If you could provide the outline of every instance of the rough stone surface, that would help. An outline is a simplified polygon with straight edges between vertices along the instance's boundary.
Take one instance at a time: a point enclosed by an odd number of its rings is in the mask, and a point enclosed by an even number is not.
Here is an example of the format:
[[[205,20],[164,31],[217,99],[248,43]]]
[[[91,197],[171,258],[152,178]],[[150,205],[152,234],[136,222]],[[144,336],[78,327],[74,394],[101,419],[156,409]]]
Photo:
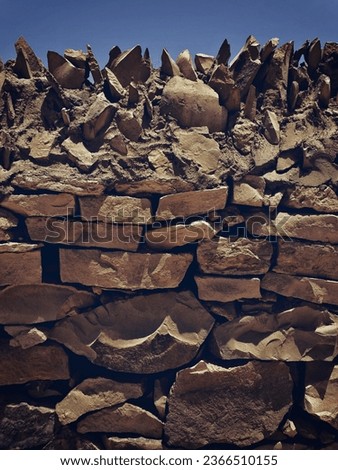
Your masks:
[[[57,81],[62,87],[72,89],[79,89],[82,85],[85,80],[85,70],[80,68],[75,67],[71,62],[57,53],[49,50],[47,55],[48,61],[48,66],[49,70],[53,75]]]
[[[84,355],[95,363],[116,371],[134,373],[152,373],[179,367],[193,359],[213,326],[214,320],[190,292],[167,292],[143,296],[137,296],[130,299],[112,302],[89,313],[84,313],[58,324],[50,333],[50,337],[63,344],[77,354]]]
[[[313,209],[318,212],[329,213],[338,213],[338,198],[333,189],[327,186],[323,187],[298,187],[288,191],[284,200],[283,203],[286,207],[296,209]]]
[[[0,209],[0,241],[2,242],[6,242],[10,241],[13,237],[11,234],[11,230],[18,226],[18,219],[10,212],[4,209]]]
[[[81,141],[77,142],[70,137],[64,141],[62,145],[64,150],[66,151],[70,160],[81,170],[85,172],[89,172],[97,161],[97,157],[87,150],[83,143]]]
[[[17,404],[9,404],[5,406],[0,418],[0,448],[6,450],[17,450],[40,449],[52,439],[54,434],[55,418],[55,411],[49,408],[33,406],[27,403],[22,402]]]
[[[106,437],[105,441],[105,449],[110,450],[162,450],[163,448],[162,441],[158,439],[152,439],[141,437],[132,438],[132,437],[128,438],[118,437]]]
[[[204,276],[195,276],[195,280],[198,288],[198,297],[202,300],[224,302],[229,302],[233,300],[259,298],[261,297],[260,288],[260,278],[244,279],[246,278],[240,279],[226,277]]]
[[[177,218],[182,218],[210,212],[222,209],[224,208],[227,200],[228,193],[228,189],[226,186],[221,188],[202,191],[189,191],[185,193],[164,196],[160,199],[156,215],[157,219],[169,220]]]
[[[29,217],[38,216],[45,216],[52,217],[72,215],[74,213],[75,203],[74,197],[69,194],[59,194],[55,195],[47,194],[45,195],[11,195],[6,197],[0,202],[0,206],[21,215]]]
[[[264,178],[257,176],[251,175],[242,179],[241,182],[235,183],[233,189],[233,195],[232,202],[235,204],[252,206],[257,207],[263,206],[264,199],[265,183]]]
[[[3,286],[13,284],[40,283],[42,278],[41,257],[39,247],[36,245],[31,251],[14,251],[8,248],[9,251],[0,251],[0,285]]]
[[[279,361],[332,361],[337,354],[338,350],[336,339],[338,331],[338,317],[324,309],[307,306],[301,306],[276,314],[263,313],[256,316],[244,316],[217,326],[213,331],[212,352],[223,360],[244,359],[253,359]]]
[[[119,433],[132,433],[146,437],[158,439],[162,437],[163,423],[155,416],[151,413],[135,405],[126,402],[125,404],[116,406],[98,411],[89,415],[79,422],[77,429],[81,434],[92,432]]]
[[[24,350],[20,348],[10,348],[5,341],[1,341],[0,346],[0,386],[4,385],[23,384],[31,381],[42,380],[66,380],[70,378],[68,366],[68,357],[62,348],[56,345],[44,346],[40,345]]]
[[[168,288],[174,288],[179,285],[192,261],[192,255],[187,253],[177,254],[130,253],[124,252],[114,252],[94,250],[90,249],[81,251],[77,250],[68,250],[60,249],[61,278],[63,282],[77,283],[85,285],[94,286],[111,289],[126,289],[130,290]]]
[[[183,76],[188,79],[193,81],[197,81],[197,75],[194,69],[191,56],[189,51],[187,49],[182,52],[179,55],[176,61],[177,64]]]
[[[227,120],[227,112],[226,108],[220,105],[218,95],[216,92],[199,80],[195,82],[175,75],[165,86],[161,103],[161,114],[173,116],[182,127],[194,127],[207,126],[210,132],[225,131]]]
[[[145,237],[148,246],[156,250],[172,249],[176,247],[182,246],[202,240],[211,239],[216,235],[217,231],[211,224],[202,220],[193,222],[187,225],[185,224],[170,225],[153,230],[147,230]]]
[[[304,409],[312,415],[329,424],[336,429],[338,429],[338,407],[337,403],[338,381],[338,365],[316,363],[312,363],[306,365],[305,384]]]
[[[208,274],[243,275],[251,275],[264,274],[269,270],[272,253],[272,245],[266,241],[256,240],[251,240],[244,238],[240,238],[236,240],[222,237],[216,239],[200,243],[197,252],[197,259],[201,272]]]
[[[256,443],[271,435],[277,428],[292,403],[292,382],[287,365],[280,362],[276,363],[266,363],[252,362],[245,365],[228,369],[201,361],[193,367],[178,372],[175,384],[172,389],[169,401],[169,411],[165,429],[165,433],[171,446],[187,449],[194,449],[211,444],[225,444],[230,443],[242,447]]]
[[[143,395],[144,391],[142,385],[138,383],[121,383],[109,379],[98,377],[99,378],[86,379],[70,391],[68,395],[60,402],[56,406],[56,413],[61,424],[65,425],[75,421],[84,414],[123,403],[129,399],[138,398]]]

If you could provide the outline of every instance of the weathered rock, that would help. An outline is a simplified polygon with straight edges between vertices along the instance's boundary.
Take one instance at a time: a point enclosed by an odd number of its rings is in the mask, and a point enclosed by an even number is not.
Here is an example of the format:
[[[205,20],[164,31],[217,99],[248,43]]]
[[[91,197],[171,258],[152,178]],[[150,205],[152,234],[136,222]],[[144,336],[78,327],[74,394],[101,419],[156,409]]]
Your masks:
[[[147,245],[154,249],[160,250],[171,249],[179,246],[183,246],[187,244],[196,242],[200,240],[211,239],[217,234],[217,230],[211,226],[208,222],[202,220],[200,221],[195,221],[188,225],[183,224],[171,225],[152,230],[147,230],[145,234]]]
[[[280,128],[277,116],[273,111],[266,110],[263,119],[264,130],[264,134],[270,144],[274,145],[278,145],[279,144],[280,136]]]
[[[198,297],[202,300],[224,302],[229,302],[235,300],[244,299],[261,298],[260,287],[260,278],[243,279],[209,276],[195,276],[195,280],[198,288]]]
[[[214,57],[206,54],[199,53],[195,55],[195,63],[196,69],[200,72],[204,74],[208,74],[210,71],[214,63],[215,59]]]
[[[235,204],[252,206],[259,207],[263,206],[265,187],[265,182],[264,178],[258,176],[252,175],[248,175],[238,182],[235,182],[233,188],[233,195],[232,202]]]
[[[299,94],[300,89],[299,84],[297,81],[292,81],[291,83],[290,90],[288,96],[288,107],[291,112],[292,112],[295,110]]]
[[[40,248],[38,245],[16,244],[7,243],[0,246],[0,285],[3,286],[13,284],[40,283],[42,278],[41,257]]]
[[[224,208],[227,200],[228,190],[227,185],[220,188],[201,191],[190,191],[178,194],[173,194],[161,197],[156,214],[156,218],[162,220],[169,220],[177,218],[183,218],[215,211]]]
[[[138,198],[126,196],[103,196],[101,197],[89,197],[79,198],[81,217],[86,220],[99,220],[108,223],[137,224],[144,225],[152,223],[151,200],[144,198]]]
[[[165,432],[169,445],[186,449],[194,449],[211,444],[229,444],[244,447],[260,441],[268,437],[276,430],[292,403],[292,381],[287,366],[281,362],[277,363],[267,363],[251,362],[245,365],[228,369],[201,361],[193,367],[178,372],[175,383],[172,389],[169,404],[169,412],[165,426]]]
[[[171,77],[180,75],[180,70],[178,66],[174,60],[172,58],[169,53],[166,49],[162,49],[161,62],[161,73],[163,74]]]
[[[120,437],[107,437],[104,439],[105,449],[110,450],[162,450],[163,448],[162,441],[158,439],[152,439],[141,437],[131,438],[133,437],[128,437],[124,438]]]
[[[321,277],[329,279],[338,280],[338,247],[334,245],[325,244],[312,244],[294,241],[290,242],[279,239],[278,242],[278,252],[277,263],[273,269],[276,272],[287,274]]]
[[[219,165],[219,161],[222,155],[218,143],[214,140],[203,135],[193,130],[186,131],[184,130],[179,130],[175,132],[175,137],[178,141],[172,145],[173,151],[176,156],[193,164],[196,163],[204,173],[214,173]]]
[[[279,153],[279,148],[276,146],[269,143],[264,137],[259,135],[255,135],[254,140],[252,144],[251,151],[255,164],[256,169],[260,170],[264,169],[273,165]]]
[[[240,108],[240,91],[238,87],[237,89],[236,83],[232,76],[231,72],[229,70],[225,65],[221,64],[214,69],[209,81],[208,85],[215,90],[218,94],[220,98],[220,103],[226,107],[230,111],[238,111]],[[237,99],[235,101],[234,99],[235,94]],[[237,94],[236,89],[238,92]]]
[[[123,403],[129,399],[138,398],[143,395],[144,391],[142,385],[138,383],[124,383],[104,378],[99,377],[97,378],[88,378],[72,389],[64,399],[56,405],[56,412],[61,424],[65,425],[75,421],[83,415],[89,412],[109,407]]]
[[[316,363],[306,364],[305,385],[304,408],[308,413],[317,417],[323,421],[326,422],[336,429],[338,429],[338,408],[337,403],[338,381],[338,366],[330,364]]]
[[[233,140],[234,145],[238,151],[245,155],[249,154],[251,152],[254,136],[257,131],[257,124],[247,119],[238,119],[235,125],[232,130],[232,134]]]
[[[2,413],[0,420],[0,449],[10,450],[40,449],[52,439],[54,434],[55,418],[55,411],[49,408],[33,406],[23,402],[18,404],[7,404]]]
[[[112,97],[114,101],[118,101],[124,96],[126,92],[124,88],[122,86],[118,79],[115,75],[110,69],[106,67],[103,71],[103,75],[105,78],[108,84],[111,96]]]
[[[56,321],[69,315],[73,312],[93,306],[95,303],[95,296],[87,292],[78,290],[70,286],[53,285],[45,284],[31,284],[16,286],[10,286],[0,291],[0,324],[18,325],[43,323],[49,321]]]
[[[146,61],[142,60],[141,48],[138,44],[135,47],[126,51],[122,53],[115,59],[110,67],[124,88],[128,86],[130,82],[134,81],[137,82],[145,82],[149,78],[150,72],[150,68]]]
[[[124,156],[128,155],[128,148],[124,137],[119,131],[119,130],[112,127],[107,130],[105,134],[105,141],[108,142],[113,151],[115,151]]]
[[[256,87],[252,85],[251,85],[248,92],[246,99],[244,110],[244,114],[245,118],[249,119],[254,122],[256,116],[257,110],[257,108]]]
[[[6,242],[11,240],[12,236],[10,231],[17,226],[19,222],[17,218],[10,212],[4,209],[1,209],[1,206],[3,206],[2,201],[0,201],[0,241],[2,242]]]
[[[79,283],[84,285],[95,286],[110,289],[126,289],[130,290],[168,288],[174,288],[179,285],[192,261],[192,255],[187,253],[177,254],[162,253],[164,254],[140,253],[116,252],[109,252],[90,249],[86,250],[70,250],[60,249],[61,276],[62,282]]]
[[[288,42],[283,45],[274,51],[269,64],[265,78],[264,83],[264,89],[266,90],[271,89],[277,91],[277,102],[285,104],[287,99],[288,79],[290,61],[293,53],[293,42]]]
[[[326,280],[309,277],[289,276],[291,275],[268,272],[262,280],[261,287],[266,290],[275,292],[286,297],[291,297],[298,298],[318,304],[329,304],[338,305],[338,282],[330,280]]]
[[[185,49],[187,50],[182,51],[177,58],[176,62],[182,75],[187,79],[194,81],[197,81],[197,75],[193,67],[192,59],[189,50]]]
[[[197,259],[200,269],[203,273],[210,274],[241,275],[254,275],[266,273],[269,270],[272,253],[272,246],[268,241],[254,240],[250,240],[246,238],[231,239],[229,238],[220,237],[213,240],[204,241],[199,244],[197,251]]]
[[[244,46],[231,62],[230,66],[230,70],[232,73],[237,86],[240,90],[241,98],[245,98],[254,79],[261,65],[259,54],[259,44],[253,36],[249,36]]]
[[[33,78],[33,75],[29,65],[29,62],[26,54],[25,51],[20,48],[19,48],[17,52],[17,55],[15,63],[13,67],[13,71],[17,74],[19,78],[29,79]]]
[[[146,437],[158,439],[162,437],[163,427],[163,423],[155,416],[151,413],[135,405],[128,403],[104,409],[91,414],[80,421],[76,430],[82,434],[90,432],[123,433],[129,433],[140,435]]]
[[[283,205],[289,208],[294,208],[299,209],[308,208],[313,209],[319,212],[328,213],[338,213],[338,198],[333,189],[328,186],[320,187],[307,187],[297,186],[292,189],[288,190],[283,201]]]
[[[30,328],[18,326],[8,326],[10,327],[5,327],[5,331],[13,337],[8,344],[12,347],[19,347],[23,349],[28,349],[37,345],[43,343],[48,339],[44,332],[36,328]]]
[[[103,77],[98,63],[92,51],[91,45],[87,45],[87,62],[90,72],[92,75],[94,82],[95,85],[101,85],[103,81]]]
[[[48,68],[57,81],[62,87],[70,89],[80,89],[85,81],[86,76],[86,72],[84,69],[75,67],[71,62],[57,53],[52,51],[48,51],[47,55],[48,63]]]
[[[227,39],[225,39],[221,45],[216,57],[216,61],[218,64],[222,64],[227,65],[231,54],[230,45]]]
[[[83,134],[85,139],[89,141],[93,139],[103,130],[107,128],[111,121],[116,111],[116,107],[106,99],[103,94],[99,94],[94,102],[89,108],[87,112],[83,126]]]
[[[66,380],[70,378],[68,366],[68,357],[62,348],[56,345],[42,346],[40,345],[24,350],[20,348],[11,348],[6,341],[1,341],[0,346],[0,385],[24,384],[30,381],[43,380]]]
[[[107,67],[110,69],[112,68],[114,62],[122,52],[120,48],[118,46],[114,46],[110,49],[109,54],[109,58],[108,62],[106,66]]]
[[[30,143],[30,156],[33,160],[43,162],[48,162],[49,156],[54,145],[56,138],[57,134],[55,132],[47,131],[41,131],[34,136]]]
[[[269,40],[264,45],[261,50],[260,53],[261,62],[263,63],[269,58],[276,48],[278,46],[279,40],[278,38],[273,38]]]
[[[139,119],[132,110],[118,110],[116,117],[116,121],[119,129],[122,134],[129,140],[137,142],[141,135],[143,130],[141,123]]]
[[[50,337],[63,344],[75,353],[85,356],[94,363],[116,371],[132,373],[154,373],[179,367],[189,362],[194,358],[207,336],[213,325],[214,320],[190,292],[167,292],[142,296],[138,296],[123,300],[111,302],[91,312],[82,314],[58,323],[50,333]]]
[[[85,172],[90,172],[98,159],[97,155],[90,152],[84,145],[81,141],[76,141],[69,137],[62,144],[62,148],[66,151],[70,161],[71,161],[81,170]]]
[[[207,126],[210,132],[225,131],[227,120],[227,110],[219,104],[219,98],[216,92],[199,80],[195,82],[178,76],[175,76],[169,80],[164,89],[161,101],[161,113],[164,115],[169,115],[175,118],[181,127],[194,127]]]
[[[318,97],[319,103],[321,107],[326,108],[328,107],[331,96],[331,84],[330,77],[329,77],[325,75],[321,75],[318,80]]]
[[[40,76],[44,72],[44,68],[43,64],[40,59],[36,56],[34,52],[25,39],[21,35],[15,44],[15,48],[17,53],[21,52],[24,53],[25,59],[30,70],[33,76]]]
[[[64,57],[76,67],[79,68],[85,69],[87,66],[87,54],[85,53],[81,50],[76,50],[68,48],[64,52]]]
[[[166,375],[154,381],[154,404],[159,415],[162,420],[165,420],[166,416],[166,412],[167,404],[168,397],[172,383],[168,375]]]
[[[213,331],[211,350],[216,356],[224,360],[243,359],[254,359],[274,361],[332,361],[338,351],[338,345],[336,341],[338,330],[338,317],[324,309],[316,308],[309,306],[299,306],[278,314],[264,313],[253,316],[243,316],[217,326]]]
[[[28,217],[41,216],[55,217],[60,216],[70,216],[74,214],[75,202],[74,197],[69,194],[56,194],[58,195],[48,194],[44,195],[9,195],[0,201],[0,206],[18,214]]]

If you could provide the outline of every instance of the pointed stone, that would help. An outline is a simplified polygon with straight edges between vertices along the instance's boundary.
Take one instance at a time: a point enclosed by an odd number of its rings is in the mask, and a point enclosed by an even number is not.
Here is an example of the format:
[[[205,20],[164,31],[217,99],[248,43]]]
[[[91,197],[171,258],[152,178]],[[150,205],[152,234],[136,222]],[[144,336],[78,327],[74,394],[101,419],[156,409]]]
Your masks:
[[[123,403],[129,399],[133,399],[138,398],[143,395],[144,391],[143,386],[138,383],[117,382],[109,379],[99,377],[97,378],[90,378],[86,379],[70,391],[66,397],[56,405],[56,412],[61,424],[66,425],[75,421],[83,415],[89,412],[106,408]]]
[[[264,46],[262,48],[260,52],[260,58],[262,63],[264,63],[271,55],[277,47],[279,42],[279,39],[277,38],[273,38],[269,40],[268,40]]]
[[[240,89],[241,99],[245,99],[252,83],[261,65],[259,54],[259,44],[253,36],[249,36],[244,46],[232,61],[230,65],[230,70],[232,73],[237,86]]]
[[[117,78],[113,72],[107,67],[103,70],[103,75],[106,80],[108,84],[111,97],[114,101],[118,101],[124,96],[126,92]]]
[[[29,62],[26,54],[24,50],[20,48],[19,48],[17,52],[17,55],[15,63],[13,67],[13,71],[17,74],[19,78],[29,79],[33,78],[33,74],[30,68]]]
[[[163,49],[161,57],[161,73],[170,77],[172,77],[180,75],[180,70],[178,66],[174,60],[172,58],[169,53],[166,49]]]
[[[107,128],[111,121],[116,111],[116,107],[107,100],[105,98],[103,94],[99,94],[94,102],[89,108],[85,117],[85,121],[83,125],[83,135],[86,140],[91,140],[95,139],[102,130]]]
[[[119,109],[116,115],[116,121],[120,132],[128,139],[132,141],[137,142],[139,139],[143,131],[142,124],[136,114],[131,110]]]
[[[292,393],[293,383],[287,366],[281,362],[276,363],[251,362],[241,366],[232,367],[228,369],[201,361],[196,365],[190,368],[179,371],[176,376],[176,381],[171,391],[169,402],[169,411],[165,427],[165,434],[170,446],[186,449],[197,449],[207,445],[228,443],[241,447],[250,445],[269,437],[277,428],[292,404]]]
[[[260,278],[243,279],[212,276],[195,276],[195,281],[197,285],[199,299],[208,301],[229,302],[236,300],[245,299],[261,298],[260,285]]]
[[[30,70],[34,76],[38,76],[44,72],[44,68],[43,64],[40,59],[36,56],[34,52],[25,39],[21,36],[16,42],[15,45],[16,52],[22,51],[24,55],[25,59]]]
[[[217,54],[216,59],[217,64],[223,64],[227,66],[228,65],[228,61],[230,57],[231,53],[230,46],[227,39],[225,39],[222,44]]]
[[[271,89],[276,91],[276,103],[281,102],[279,103],[285,104],[287,99],[288,79],[289,71],[289,67],[291,60],[293,52],[293,42],[289,42],[274,51],[269,64],[266,75],[264,83],[264,89],[266,90]]]
[[[91,414],[81,420],[77,427],[77,431],[82,434],[90,432],[98,433],[97,432],[125,434],[135,434],[151,438],[161,438],[163,430],[163,423],[151,413],[135,405],[128,403],[123,404],[101,410]]]
[[[80,89],[85,81],[86,75],[85,70],[80,68],[74,67],[74,65],[66,59],[57,53],[49,50],[47,55],[48,61],[48,68],[57,81],[62,87],[72,89]]]
[[[280,126],[279,124],[277,115],[272,111],[266,110],[264,114],[263,120],[264,130],[264,134],[269,143],[273,145],[278,145],[280,140]]]
[[[141,52],[141,48],[138,44],[135,47],[126,51],[122,53],[115,59],[110,67],[123,87],[126,88],[131,81],[140,82],[145,82],[149,78],[150,74],[150,65],[143,61]]]
[[[191,361],[195,356],[208,335],[214,323],[214,319],[203,307],[191,292],[169,292],[160,293],[130,297],[123,300],[114,300],[89,312],[78,315],[57,323],[53,330],[49,333],[49,337],[63,344],[76,354],[85,356],[92,362],[111,370],[126,373],[151,374],[177,368]]]
[[[117,46],[113,46],[109,52],[109,59],[107,64],[105,66],[111,70],[114,62],[122,52],[120,48]]]
[[[322,56],[321,44],[319,39],[315,38],[310,44],[308,50],[307,56],[306,58],[308,65],[309,70],[313,72],[317,69],[321,60]]]
[[[210,55],[199,53],[195,55],[195,65],[197,70],[201,73],[202,73],[206,75],[209,73],[212,68],[215,61],[214,57]]]
[[[256,89],[252,84],[249,89],[245,104],[244,112],[244,116],[252,121],[254,121],[256,116],[257,110],[257,106]]]
[[[299,94],[300,89],[299,87],[299,83],[296,81],[292,81],[290,88],[290,90],[288,96],[288,106],[290,111],[294,111],[297,101]]]
[[[94,82],[95,85],[101,85],[103,82],[103,77],[98,63],[92,51],[91,45],[87,45],[87,63],[89,67],[90,72],[91,72]]]
[[[187,49],[182,52],[179,55],[176,61],[177,64],[182,75],[186,78],[190,80],[195,81],[197,80],[197,76],[195,71],[193,67],[192,59],[189,51]]]
[[[228,69],[225,65],[221,64],[215,68],[209,81],[208,85],[215,90],[218,94],[220,99],[220,103],[226,107],[230,112],[234,111],[238,111],[240,108],[240,91],[232,77],[232,75]]]

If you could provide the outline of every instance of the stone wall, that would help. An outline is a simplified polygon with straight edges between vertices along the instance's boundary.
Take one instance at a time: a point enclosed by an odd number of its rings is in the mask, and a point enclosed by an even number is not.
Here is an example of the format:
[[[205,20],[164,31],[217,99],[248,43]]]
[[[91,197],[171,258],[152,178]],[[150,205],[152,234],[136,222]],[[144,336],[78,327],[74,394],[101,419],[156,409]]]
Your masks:
[[[139,45],[123,53],[117,46],[111,49],[106,67],[101,70],[89,46],[86,53],[69,49],[62,55],[48,51],[48,70],[21,37],[16,44],[17,59],[0,65],[0,287],[0,449],[90,449],[243,448],[337,448],[338,438],[338,247],[337,155],[338,151],[338,44],[312,40],[295,51],[292,42],[279,46],[276,38],[261,47],[252,35],[229,64],[230,48],[226,39],[215,57],[197,53],[193,63],[188,50],[181,53],[175,62],[164,49],[160,70],[152,67],[148,49],[143,54]]]

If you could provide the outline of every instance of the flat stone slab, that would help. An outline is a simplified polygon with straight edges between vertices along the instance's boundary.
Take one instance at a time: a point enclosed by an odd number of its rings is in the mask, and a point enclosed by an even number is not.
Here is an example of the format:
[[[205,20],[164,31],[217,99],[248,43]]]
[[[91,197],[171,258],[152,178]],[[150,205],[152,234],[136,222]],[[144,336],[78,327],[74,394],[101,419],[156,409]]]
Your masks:
[[[69,194],[59,194],[55,195],[47,194],[45,195],[10,195],[1,200],[0,206],[26,217],[44,216],[51,217],[66,216],[74,214],[75,204],[75,200],[73,195]]]
[[[9,243],[1,246],[0,257],[0,286],[15,284],[40,283],[42,279],[41,257],[39,245],[15,244]]]
[[[230,302],[234,300],[246,299],[261,298],[260,287],[260,278],[254,278],[248,279],[244,278],[240,279],[226,277],[210,276],[195,276],[195,281],[198,288],[198,297],[202,300],[224,302]]]

